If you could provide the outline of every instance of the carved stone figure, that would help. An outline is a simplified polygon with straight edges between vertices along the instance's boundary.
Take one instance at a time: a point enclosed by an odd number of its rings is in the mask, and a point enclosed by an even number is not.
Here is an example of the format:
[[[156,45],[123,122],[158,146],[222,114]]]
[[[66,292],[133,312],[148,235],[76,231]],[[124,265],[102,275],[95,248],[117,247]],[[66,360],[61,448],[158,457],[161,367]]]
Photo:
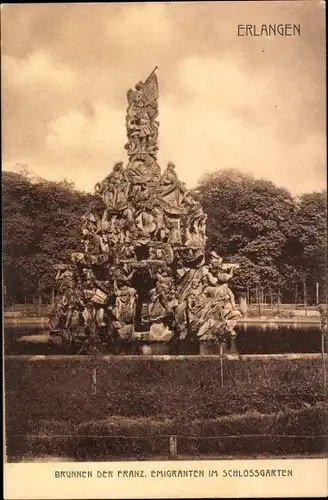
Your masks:
[[[127,167],[127,171],[126,171],[130,184],[129,198],[134,205],[135,206],[141,206],[150,208],[152,204],[151,198],[152,199],[155,187],[160,177],[160,169],[156,161],[150,157],[145,156],[141,157],[136,157],[131,160]]]
[[[178,304],[176,298],[175,288],[171,273],[166,266],[161,266],[156,273],[156,287],[150,291],[150,294],[148,310],[149,317],[151,321],[155,321],[162,320],[170,314]]]
[[[185,232],[185,245],[188,247],[204,247],[206,242],[206,237],[205,233],[206,229],[206,223],[207,217],[204,213],[202,209],[198,209],[190,214],[187,220],[187,226]]]
[[[215,253],[217,252],[211,251],[209,257],[208,274],[213,283],[227,283],[233,276],[235,270],[239,268],[239,264],[224,264],[222,258]]]
[[[127,202],[127,198],[129,187],[129,181],[124,170],[123,163],[119,162],[114,165],[113,170],[101,183],[96,184],[95,189],[97,194],[101,196],[105,204],[108,209],[114,209],[121,210],[126,207]]]
[[[102,253],[102,237],[99,233],[97,234],[91,233],[86,229],[83,230],[84,250],[85,254],[94,255],[98,255]]]
[[[164,218],[164,219],[166,230],[165,234],[167,235],[167,238],[165,238],[169,244],[174,245],[178,245],[182,244],[181,223],[180,218],[174,215],[174,216],[168,215],[170,214],[165,213]]]
[[[154,221],[154,217],[152,214],[145,211],[141,211],[135,220],[136,222],[136,227],[141,230],[143,236],[148,237],[154,232],[156,228],[156,224]]]
[[[155,322],[159,320],[162,320],[167,314],[166,308],[163,304],[160,299],[159,294],[156,288],[155,288],[150,291],[150,292],[148,308],[148,312],[149,318],[151,322]]]
[[[153,206],[152,212],[154,216],[155,226],[156,224],[155,235],[156,239],[162,241],[166,239],[169,233],[169,229],[166,227],[165,220],[164,212],[160,206],[161,205],[157,204]]]
[[[157,77],[155,72],[156,68],[149,76],[145,82],[140,82],[135,86],[135,90],[130,89],[127,94],[128,104],[126,119],[126,123],[128,142],[125,147],[129,156],[137,154],[147,153],[155,158],[157,150],[158,127],[159,123],[156,119],[158,115],[158,106],[157,102],[158,94],[158,86]]]
[[[180,207],[183,201],[186,191],[185,184],[179,181],[177,175],[175,171],[175,165],[171,162],[169,162],[166,169],[161,178],[160,185],[158,192],[159,198],[163,201],[165,205],[171,208],[176,208]]]
[[[127,174],[130,181],[132,185],[131,196],[134,196],[142,191],[142,187],[147,186],[147,183],[150,182],[152,172],[150,166],[144,161],[140,160],[136,160],[128,165],[127,170]]]
[[[95,234],[97,230],[99,227],[99,219],[92,213],[88,211],[85,215],[83,215],[81,219],[82,221],[82,231],[86,231],[89,233]]]
[[[133,331],[135,315],[135,310],[137,295],[135,289],[129,286],[124,282],[119,284],[115,281],[114,288],[114,292],[116,297],[115,306],[111,309],[115,319],[114,325],[118,332],[125,335],[129,332]]]

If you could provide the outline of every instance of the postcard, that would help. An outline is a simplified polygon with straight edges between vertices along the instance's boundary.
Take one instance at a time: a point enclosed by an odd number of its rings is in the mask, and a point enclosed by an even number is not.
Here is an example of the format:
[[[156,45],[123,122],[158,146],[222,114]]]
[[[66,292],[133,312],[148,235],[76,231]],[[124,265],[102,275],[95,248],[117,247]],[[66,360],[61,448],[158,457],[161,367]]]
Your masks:
[[[328,389],[327,326],[327,251],[325,5],[324,1],[283,1],[169,2],[4,4],[1,9],[2,47],[2,136],[4,378],[5,500],[81,499],[315,497],[327,495]]]

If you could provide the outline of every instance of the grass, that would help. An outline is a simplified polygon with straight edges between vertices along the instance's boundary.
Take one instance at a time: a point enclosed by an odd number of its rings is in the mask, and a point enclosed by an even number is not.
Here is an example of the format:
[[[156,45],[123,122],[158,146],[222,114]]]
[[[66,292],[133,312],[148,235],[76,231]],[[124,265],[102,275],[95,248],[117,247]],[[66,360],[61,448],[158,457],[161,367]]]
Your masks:
[[[327,434],[328,415],[323,380],[322,363],[320,359],[249,359],[224,361],[224,388],[220,383],[220,367],[218,358],[200,357],[165,360],[161,359],[116,357],[95,362],[82,358],[73,362],[67,359],[28,362],[17,358],[6,361],[6,410],[8,443],[13,455],[25,445],[35,453],[37,449],[54,453],[64,450],[72,456],[98,458],[104,454],[110,456],[128,455],[141,457],[166,453],[168,446],[166,435],[179,435],[178,446],[181,453],[196,456],[213,453],[230,454],[259,454],[265,452],[279,454],[323,452],[324,439],[274,437],[273,435],[317,436]],[[16,434],[49,436],[44,439],[14,439]],[[97,392],[92,395],[92,374],[97,366]],[[84,437],[77,439],[48,437],[73,434]],[[92,438],[87,436],[117,436],[116,439]],[[263,437],[241,437],[255,433]],[[224,438],[231,435],[241,436],[234,438]],[[118,438],[123,435],[131,439]]]

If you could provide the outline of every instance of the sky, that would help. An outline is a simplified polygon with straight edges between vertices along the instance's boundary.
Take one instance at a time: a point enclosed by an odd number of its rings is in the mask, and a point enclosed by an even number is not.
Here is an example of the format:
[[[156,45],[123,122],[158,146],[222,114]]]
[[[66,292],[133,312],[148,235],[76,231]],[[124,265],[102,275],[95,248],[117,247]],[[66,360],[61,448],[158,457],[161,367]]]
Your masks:
[[[126,142],[125,116],[127,104],[126,92],[141,80],[145,80],[156,65],[159,84],[159,163],[163,171],[168,161],[174,161],[180,179],[192,189],[204,173],[226,168],[235,168],[288,188],[294,195],[325,189],[326,183],[325,20],[324,3],[317,1],[243,2],[79,4],[2,4],[2,161],[4,170],[16,171],[24,164],[35,174],[49,180],[72,180],[78,189],[89,191],[111,171],[114,161],[128,162],[124,146]],[[237,37],[237,24],[271,24],[275,23],[301,24],[301,37]]]

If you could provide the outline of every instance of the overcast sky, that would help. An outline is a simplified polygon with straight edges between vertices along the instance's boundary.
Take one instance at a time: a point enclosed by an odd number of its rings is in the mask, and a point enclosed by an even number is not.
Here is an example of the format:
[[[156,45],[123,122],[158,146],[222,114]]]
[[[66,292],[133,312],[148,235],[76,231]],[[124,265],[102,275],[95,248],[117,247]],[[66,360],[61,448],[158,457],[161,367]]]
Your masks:
[[[127,159],[123,147],[126,141],[125,119],[127,90],[146,77],[158,64],[160,127],[159,162],[163,169],[169,160],[175,162],[179,177],[193,188],[203,173],[231,167],[269,179],[297,194],[326,188],[325,140],[325,39],[323,2],[309,1],[155,4],[60,4],[10,5],[2,6],[2,71],[3,169],[14,170],[16,164],[27,164],[31,172],[51,180],[70,179],[80,190],[93,191],[94,184],[108,174],[114,162]],[[237,24],[289,23],[301,25],[301,37],[237,37]]]

